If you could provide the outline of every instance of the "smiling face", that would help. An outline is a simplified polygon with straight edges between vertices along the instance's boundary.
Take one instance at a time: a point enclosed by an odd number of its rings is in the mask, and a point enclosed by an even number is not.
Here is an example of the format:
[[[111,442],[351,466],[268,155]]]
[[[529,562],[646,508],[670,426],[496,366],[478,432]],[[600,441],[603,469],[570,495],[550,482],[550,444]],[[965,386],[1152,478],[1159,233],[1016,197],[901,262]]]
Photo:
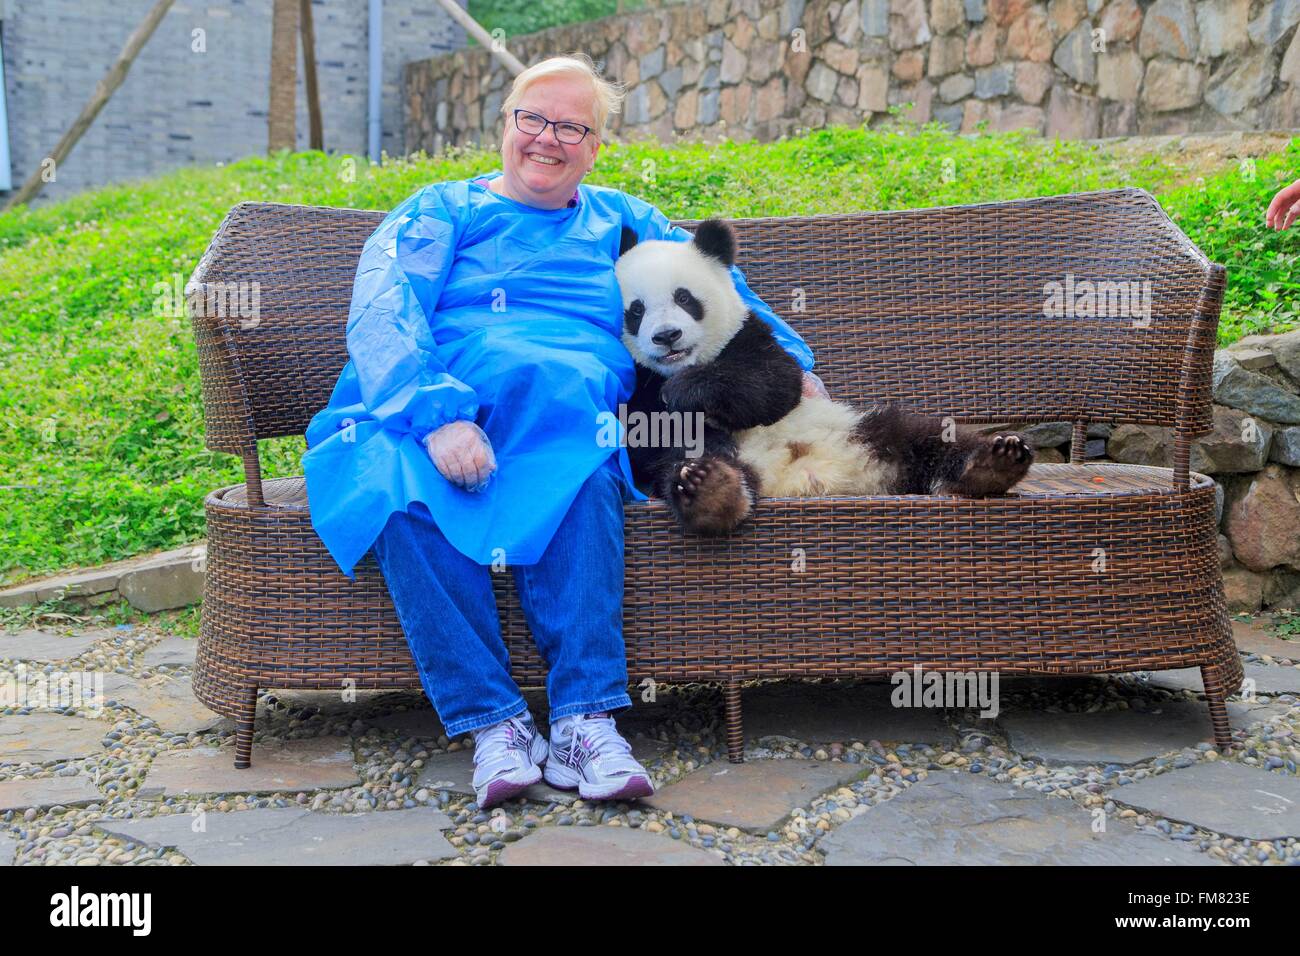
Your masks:
[[[570,122],[594,128],[579,144],[562,143],[556,138],[554,126],[548,124],[541,134],[533,135],[518,130],[513,113],[506,114],[502,153],[503,175],[499,181],[502,194],[536,208],[555,209],[564,207],[585,175],[592,167],[601,144],[595,129],[595,110],[591,86],[577,79],[561,75],[542,78],[532,83],[520,99],[517,107],[559,122]]]

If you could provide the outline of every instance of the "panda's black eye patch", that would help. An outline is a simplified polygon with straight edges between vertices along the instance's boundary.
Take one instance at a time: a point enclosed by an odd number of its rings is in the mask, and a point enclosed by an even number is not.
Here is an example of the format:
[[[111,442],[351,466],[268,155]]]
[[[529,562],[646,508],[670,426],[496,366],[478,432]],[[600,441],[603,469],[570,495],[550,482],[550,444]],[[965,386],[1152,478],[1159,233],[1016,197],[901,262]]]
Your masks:
[[[679,287],[674,292],[673,299],[674,303],[688,313],[697,321],[701,321],[703,317],[703,306],[689,290],[683,287]]]
[[[630,332],[635,335],[638,332],[640,323],[644,315],[645,310],[643,302],[639,299],[632,302],[625,310],[625,325]]]

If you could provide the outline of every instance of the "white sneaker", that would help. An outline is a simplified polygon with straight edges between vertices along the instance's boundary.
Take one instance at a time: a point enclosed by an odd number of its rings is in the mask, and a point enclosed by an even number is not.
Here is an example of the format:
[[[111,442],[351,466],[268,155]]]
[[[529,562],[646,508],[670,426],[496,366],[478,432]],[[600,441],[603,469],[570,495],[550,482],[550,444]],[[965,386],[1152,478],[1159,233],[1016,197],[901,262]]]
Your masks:
[[[555,788],[568,790],[577,789],[582,799],[621,800],[652,795],[654,789],[649,774],[643,766],[632,757],[630,744],[616,731],[614,719],[604,712],[562,718],[552,725],[548,755],[544,770],[545,781]]]
[[[530,713],[526,711],[498,723],[472,732],[475,743],[473,758],[475,766],[473,784],[479,809],[485,809],[517,795],[542,779],[541,765],[547,759],[548,745],[536,727]]]

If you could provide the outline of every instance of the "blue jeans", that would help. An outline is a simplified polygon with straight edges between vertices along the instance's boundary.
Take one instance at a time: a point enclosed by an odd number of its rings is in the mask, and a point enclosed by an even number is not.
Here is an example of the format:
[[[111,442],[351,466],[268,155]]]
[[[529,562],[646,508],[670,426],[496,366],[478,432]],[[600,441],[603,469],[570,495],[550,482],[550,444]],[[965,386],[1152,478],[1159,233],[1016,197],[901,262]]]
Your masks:
[[[537,564],[511,566],[521,606],[541,656],[548,666],[547,688],[551,722],[570,715],[598,711],[616,712],[631,707],[622,630],[624,554],[623,518],[624,514],[623,477],[608,461],[586,480]],[[415,501],[408,512],[394,512],[373,547],[425,690],[451,738],[522,713],[527,705],[509,672],[509,658],[501,633],[490,575],[495,572],[465,556],[446,540],[424,505]]]

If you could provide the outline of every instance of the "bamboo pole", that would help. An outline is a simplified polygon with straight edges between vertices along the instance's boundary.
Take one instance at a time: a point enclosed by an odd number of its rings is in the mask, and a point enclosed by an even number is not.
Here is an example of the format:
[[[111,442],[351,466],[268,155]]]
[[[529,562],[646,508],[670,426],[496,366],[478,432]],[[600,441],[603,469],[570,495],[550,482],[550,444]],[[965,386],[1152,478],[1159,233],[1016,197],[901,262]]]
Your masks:
[[[452,0],[437,0],[440,4],[454,20],[458,23],[516,76],[525,69],[525,65],[505,48],[495,49],[495,42],[489,33],[461,7]]]

